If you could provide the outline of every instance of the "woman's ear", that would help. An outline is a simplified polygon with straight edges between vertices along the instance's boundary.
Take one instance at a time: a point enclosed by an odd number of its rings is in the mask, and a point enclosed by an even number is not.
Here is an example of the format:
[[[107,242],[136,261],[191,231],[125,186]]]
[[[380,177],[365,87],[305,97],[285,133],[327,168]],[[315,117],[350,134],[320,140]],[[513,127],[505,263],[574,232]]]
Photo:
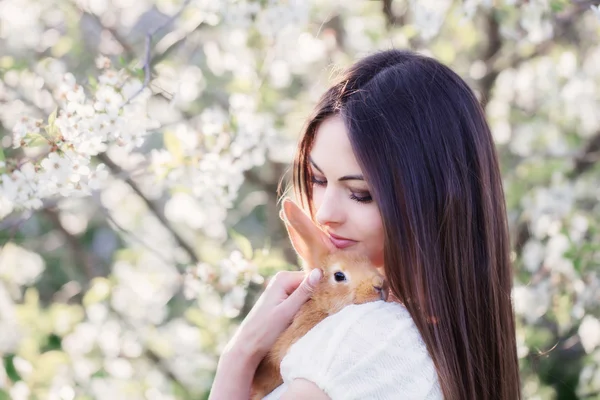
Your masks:
[[[304,213],[302,209],[289,199],[285,199],[280,214],[281,219],[284,221],[287,231],[293,246],[298,255],[305,263],[305,269],[311,269],[321,267],[322,262],[326,256],[337,250],[326,234],[313,223],[309,216]]]

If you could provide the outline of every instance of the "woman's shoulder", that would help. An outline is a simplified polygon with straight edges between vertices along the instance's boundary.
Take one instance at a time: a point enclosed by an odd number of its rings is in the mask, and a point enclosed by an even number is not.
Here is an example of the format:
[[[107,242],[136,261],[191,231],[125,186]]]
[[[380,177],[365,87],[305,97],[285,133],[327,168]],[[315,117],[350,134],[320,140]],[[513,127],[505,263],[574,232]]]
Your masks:
[[[324,336],[330,337],[334,340],[358,340],[365,339],[372,343],[389,343],[388,351],[395,347],[421,347],[422,342],[420,333],[408,311],[402,304],[395,302],[376,301],[362,304],[355,304],[347,306],[337,313],[326,318],[314,327],[304,338],[315,341]]]
[[[308,379],[316,384],[333,399],[340,398],[349,398],[350,393],[364,393],[360,398],[394,398],[393,393],[397,394],[399,389],[408,395],[403,398],[428,399],[436,399],[441,397],[435,368],[419,332],[405,307],[399,303],[379,301],[357,305],[349,305],[337,313],[324,319],[291,347],[281,364],[282,376],[287,383],[298,378]]]
[[[358,304],[352,304],[345,307],[339,312],[326,318],[326,320],[333,321],[349,320],[357,322],[369,322],[367,323],[380,322],[378,326],[382,327],[400,322],[406,323],[409,326],[414,326],[413,321],[407,309],[400,303],[397,302],[375,301],[373,302]]]

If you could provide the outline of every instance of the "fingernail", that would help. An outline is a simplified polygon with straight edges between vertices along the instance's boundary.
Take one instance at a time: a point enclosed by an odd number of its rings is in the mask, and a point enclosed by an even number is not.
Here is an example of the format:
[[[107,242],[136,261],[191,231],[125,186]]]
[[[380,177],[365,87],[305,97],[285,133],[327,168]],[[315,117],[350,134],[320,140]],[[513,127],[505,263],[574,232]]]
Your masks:
[[[310,274],[308,279],[309,283],[313,286],[317,284],[320,281],[322,274],[320,269],[317,268],[312,270]]]

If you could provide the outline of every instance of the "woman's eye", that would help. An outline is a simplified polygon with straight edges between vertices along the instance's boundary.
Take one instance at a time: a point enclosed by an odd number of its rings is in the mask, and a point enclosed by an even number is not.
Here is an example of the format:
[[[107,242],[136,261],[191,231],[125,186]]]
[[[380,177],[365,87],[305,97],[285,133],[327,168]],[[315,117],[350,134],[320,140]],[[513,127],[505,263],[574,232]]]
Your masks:
[[[317,179],[313,176],[311,176],[311,182],[316,185],[319,186],[325,186],[327,182],[325,181],[327,180],[319,180]]]
[[[334,275],[334,279],[338,282],[345,281],[346,279],[345,274],[342,272],[335,272]]]
[[[364,194],[358,195],[354,193],[353,192],[350,196],[351,199],[361,203],[368,203],[372,201],[372,198],[370,194]]]
[[[373,200],[372,199],[371,195],[367,192],[361,193],[357,193],[351,192],[350,196],[350,200],[351,199],[360,203],[369,203]],[[324,187],[327,186],[327,180],[323,179],[324,180],[317,179],[314,175],[310,175],[310,182],[314,185],[320,186]]]

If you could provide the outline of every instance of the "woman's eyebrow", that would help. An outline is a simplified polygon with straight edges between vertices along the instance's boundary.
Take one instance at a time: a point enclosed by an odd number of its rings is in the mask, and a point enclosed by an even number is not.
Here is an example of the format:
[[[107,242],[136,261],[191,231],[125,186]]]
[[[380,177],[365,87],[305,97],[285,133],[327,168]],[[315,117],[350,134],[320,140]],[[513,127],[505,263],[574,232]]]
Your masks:
[[[364,181],[364,179],[363,175],[347,175],[338,179],[338,181],[358,180],[360,180]],[[313,158],[309,157],[309,161],[313,166],[316,169],[321,173],[324,174],[323,172],[312,159]]]

